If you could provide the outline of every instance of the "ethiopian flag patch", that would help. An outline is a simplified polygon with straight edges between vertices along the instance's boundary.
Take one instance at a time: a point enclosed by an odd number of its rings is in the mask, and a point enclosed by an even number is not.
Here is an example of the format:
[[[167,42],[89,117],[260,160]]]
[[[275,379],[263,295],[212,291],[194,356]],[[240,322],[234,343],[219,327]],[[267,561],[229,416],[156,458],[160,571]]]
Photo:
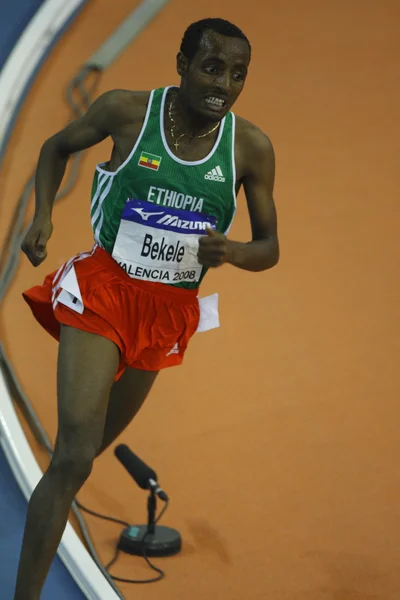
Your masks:
[[[138,164],[143,167],[149,168],[154,170],[158,170],[160,165],[161,159],[161,157],[147,152],[142,151],[144,152],[141,152]]]

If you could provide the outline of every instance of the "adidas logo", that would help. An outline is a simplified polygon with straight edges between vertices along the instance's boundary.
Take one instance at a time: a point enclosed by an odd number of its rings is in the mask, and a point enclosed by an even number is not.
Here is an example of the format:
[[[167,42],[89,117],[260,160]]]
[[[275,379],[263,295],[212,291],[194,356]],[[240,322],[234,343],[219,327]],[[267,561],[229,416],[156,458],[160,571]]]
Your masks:
[[[223,182],[227,181],[223,174],[221,168],[218,166],[207,172],[204,178],[208,180],[215,181]]]

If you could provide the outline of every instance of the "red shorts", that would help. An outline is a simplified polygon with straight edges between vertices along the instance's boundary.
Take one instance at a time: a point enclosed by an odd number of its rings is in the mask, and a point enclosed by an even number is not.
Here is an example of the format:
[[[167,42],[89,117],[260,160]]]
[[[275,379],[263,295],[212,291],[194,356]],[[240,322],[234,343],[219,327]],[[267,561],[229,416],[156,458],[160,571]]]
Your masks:
[[[108,338],[116,344],[120,351],[120,362],[116,380],[120,377],[126,367],[154,371],[181,364],[190,339],[197,329],[200,316],[197,289],[191,290],[130,278],[111,256],[99,246],[95,246],[92,252],[79,254],[63,265],[59,270],[48,275],[42,284],[22,293],[38,322],[58,341],[60,336],[60,323]],[[78,302],[80,312],[73,307],[78,298],[71,297],[70,307],[63,304],[61,298],[67,275],[69,279],[75,275],[82,303]]]

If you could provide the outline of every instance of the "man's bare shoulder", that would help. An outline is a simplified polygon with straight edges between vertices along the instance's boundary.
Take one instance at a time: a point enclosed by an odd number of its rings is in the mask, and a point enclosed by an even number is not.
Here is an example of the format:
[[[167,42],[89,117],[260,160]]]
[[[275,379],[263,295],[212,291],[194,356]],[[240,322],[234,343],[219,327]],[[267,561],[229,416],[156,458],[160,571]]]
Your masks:
[[[253,123],[247,120],[242,117],[236,116],[236,142],[242,150],[243,148],[252,153],[262,153],[264,156],[272,158],[274,157],[274,151],[272,143],[268,135]]]
[[[123,89],[112,89],[101,94],[96,100],[97,110],[107,114],[112,121],[119,123],[132,123],[143,118],[147,108],[151,92],[149,91],[134,91]]]

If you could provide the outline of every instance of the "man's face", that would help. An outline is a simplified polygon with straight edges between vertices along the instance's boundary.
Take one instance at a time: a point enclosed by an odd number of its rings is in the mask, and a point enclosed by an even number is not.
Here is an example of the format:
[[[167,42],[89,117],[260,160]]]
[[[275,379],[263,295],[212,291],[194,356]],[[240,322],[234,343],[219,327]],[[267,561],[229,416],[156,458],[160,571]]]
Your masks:
[[[205,32],[202,39],[197,53],[189,64],[183,55],[178,55],[178,72],[181,76],[181,91],[189,109],[199,116],[208,121],[215,122],[220,121],[233,106],[243,89],[250,60],[250,52],[247,42],[239,38],[233,38],[220,35],[213,32]]]

